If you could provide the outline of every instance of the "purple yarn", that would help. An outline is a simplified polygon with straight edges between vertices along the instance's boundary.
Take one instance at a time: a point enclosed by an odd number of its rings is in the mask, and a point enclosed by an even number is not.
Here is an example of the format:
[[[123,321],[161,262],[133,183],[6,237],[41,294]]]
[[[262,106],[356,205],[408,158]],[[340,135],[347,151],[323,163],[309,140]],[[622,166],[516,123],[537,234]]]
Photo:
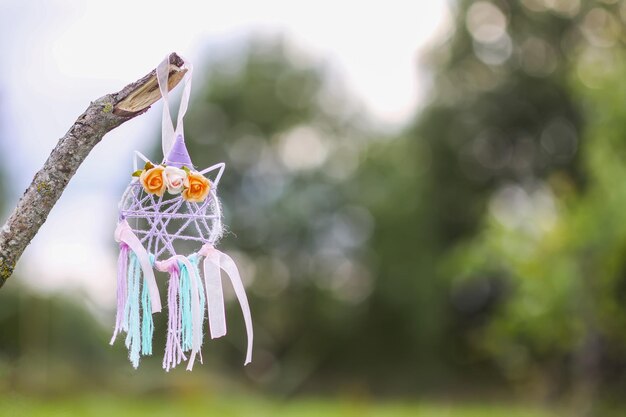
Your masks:
[[[180,168],[184,166],[191,168],[193,167],[190,156],[188,152],[182,135],[178,135],[169,153],[165,158],[164,163],[168,166],[172,166]]]
[[[133,229],[146,249],[158,259],[165,253],[172,255],[177,254],[173,245],[175,240],[186,240],[197,241],[203,244],[210,240],[213,229],[212,221],[219,221],[219,214],[211,213],[211,208],[217,205],[214,199],[214,194],[210,194],[202,203],[190,203],[180,197],[167,199],[150,194],[145,193],[140,182],[131,183],[125,196],[125,205],[120,212],[120,216],[130,221],[134,219],[146,219],[148,227]],[[181,223],[170,231],[167,227],[173,219],[180,219]]]
[[[128,266],[129,246],[122,242],[120,245],[120,251],[118,259],[117,300],[116,322],[114,332],[110,342],[112,345],[118,333],[122,331],[128,331],[128,323],[124,314],[127,301],[127,274]]]

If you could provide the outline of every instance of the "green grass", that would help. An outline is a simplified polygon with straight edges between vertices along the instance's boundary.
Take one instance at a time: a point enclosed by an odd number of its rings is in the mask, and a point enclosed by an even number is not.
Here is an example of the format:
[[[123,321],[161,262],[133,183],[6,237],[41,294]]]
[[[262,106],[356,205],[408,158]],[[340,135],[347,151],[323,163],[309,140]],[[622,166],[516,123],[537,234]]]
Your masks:
[[[20,396],[0,396],[0,417],[67,417],[71,416],[96,417],[148,416],[153,417],[203,416],[236,417],[242,416],[267,417],[438,417],[556,417],[557,413],[539,409],[502,405],[451,405],[427,403],[350,401],[334,400],[297,400],[282,402],[241,397],[227,398],[179,398],[171,399],[160,397],[121,398],[112,396],[78,396],[74,398],[54,399],[45,399]]]

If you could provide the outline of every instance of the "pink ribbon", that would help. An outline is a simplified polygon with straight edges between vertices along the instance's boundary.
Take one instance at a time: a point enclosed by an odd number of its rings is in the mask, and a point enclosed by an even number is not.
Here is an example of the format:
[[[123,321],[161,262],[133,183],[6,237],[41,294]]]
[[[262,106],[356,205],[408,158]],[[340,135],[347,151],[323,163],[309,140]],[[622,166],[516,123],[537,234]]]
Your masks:
[[[130,247],[137,257],[142,269],[144,277],[148,285],[149,289],[153,314],[161,311],[162,309],[160,297],[154,274],[148,253],[144,248],[140,241],[134,233],[126,220],[123,220],[119,222],[115,232],[115,240],[118,242],[122,242]]]
[[[232,258],[224,253],[216,249],[210,244],[205,244],[198,253],[205,257],[203,264],[208,315],[211,335],[212,338],[216,338],[226,335],[226,325],[224,301],[221,279],[221,270],[224,270],[229,277],[242,310],[246,327],[248,341],[246,359],[244,365],[250,363],[252,356],[253,332],[251,314],[245,290],[238,270]]]
[[[188,363],[187,370],[192,370],[196,354],[200,352],[202,342],[201,333],[201,329],[203,318],[203,313],[200,309],[200,305],[198,287],[198,278],[195,272],[195,268],[191,264],[187,257],[180,255],[175,255],[163,261],[159,261],[155,262],[155,266],[159,271],[166,272],[170,271],[173,266],[177,266],[178,262],[181,262],[186,268],[191,278],[192,304],[192,333],[193,337],[192,346],[192,352]]]

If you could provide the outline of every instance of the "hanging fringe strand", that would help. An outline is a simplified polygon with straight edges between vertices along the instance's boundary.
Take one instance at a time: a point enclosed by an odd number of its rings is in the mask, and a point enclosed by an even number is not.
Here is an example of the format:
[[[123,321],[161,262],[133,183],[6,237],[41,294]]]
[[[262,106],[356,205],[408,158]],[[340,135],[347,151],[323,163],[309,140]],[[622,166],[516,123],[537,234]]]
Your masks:
[[[140,331],[140,281],[141,270],[136,255],[131,253],[129,262],[128,275],[128,327],[127,336],[125,342],[126,346],[129,350],[129,358],[133,366],[137,368],[139,364],[141,342]]]
[[[150,292],[148,288],[147,281],[144,276],[142,291],[142,316],[141,339],[141,351],[142,355],[147,356],[152,355],[152,343],[154,328],[151,307]]]
[[[127,298],[127,273],[128,265],[129,247],[124,243],[120,243],[120,253],[118,259],[117,284],[117,304],[116,321],[115,328],[110,343],[112,346],[118,333],[128,330],[126,317],[124,313],[126,308]]]
[[[133,366],[137,368],[139,364],[140,355],[152,355],[152,340],[154,328],[152,317],[152,305],[149,287],[145,274],[142,280],[142,269],[138,257],[123,241],[120,245],[120,254],[118,260],[118,279],[116,325],[110,344],[112,345],[119,333],[126,332],[125,344],[129,351],[129,358]]]
[[[177,366],[182,360],[186,360],[180,342],[180,338],[182,319],[179,308],[179,295],[180,275],[179,270],[177,265],[173,265],[170,270],[168,292],[168,321],[166,345],[163,363],[163,368],[167,371]]]

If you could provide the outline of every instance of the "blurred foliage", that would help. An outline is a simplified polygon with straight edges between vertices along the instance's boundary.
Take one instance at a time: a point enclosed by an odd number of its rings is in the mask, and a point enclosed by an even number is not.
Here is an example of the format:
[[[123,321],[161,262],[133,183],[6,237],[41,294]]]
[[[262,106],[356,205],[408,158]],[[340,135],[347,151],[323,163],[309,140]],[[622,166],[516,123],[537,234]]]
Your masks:
[[[102,383],[104,371],[111,368],[112,360],[104,331],[85,310],[83,306],[64,298],[58,297],[39,296],[20,288],[9,287],[3,290],[3,296],[0,305],[0,330],[0,391],[15,389],[53,393],[62,393],[78,387],[93,388]]]
[[[451,202],[454,207],[480,206],[479,215],[471,220],[472,234],[457,240],[455,249],[440,265],[450,279],[459,321],[471,324],[462,328],[466,348],[479,350],[510,380],[548,398],[570,391],[580,403],[591,403],[598,394],[616,393],[623,388],[626,311],[623,307],[626,263],[624,252],[623,196],[624,114],[621,105],[625,94],[619,78],[624,69],[623,19],[626,4],[614,1],[528,2],[467,2],[460,16],[450,55],[440,59],[452,66],[442,73],[442,83],[461,88],[464,84],[448,80],[457,69],[466,77],[486,80],[488,85],[450,101],[455,119],[471,121],[460,128],[471,135],[453,134],[463,145],[453,147],[454,158],[445,171],[464,170],[466,195]],[[465,43],[469,47],[460,49],[474,54],[471,70],[460,66],[467,61],[455,46]],[[482,25],[497,25],[499,21],[506,25],[496,41],[490,38],[497,30],[487,31]],[[473,324],[466,319],[482,309],[488,312],[488,318]],[[432,115],[424,114],[421,128],[433,123]],[[488,190],[484,195],[466,190],[481,186]],[[499,131],[496,142],[481,132]],[[471,107],[458,107],[469,95]],[[436,128],[438,147],[442,131]]]

